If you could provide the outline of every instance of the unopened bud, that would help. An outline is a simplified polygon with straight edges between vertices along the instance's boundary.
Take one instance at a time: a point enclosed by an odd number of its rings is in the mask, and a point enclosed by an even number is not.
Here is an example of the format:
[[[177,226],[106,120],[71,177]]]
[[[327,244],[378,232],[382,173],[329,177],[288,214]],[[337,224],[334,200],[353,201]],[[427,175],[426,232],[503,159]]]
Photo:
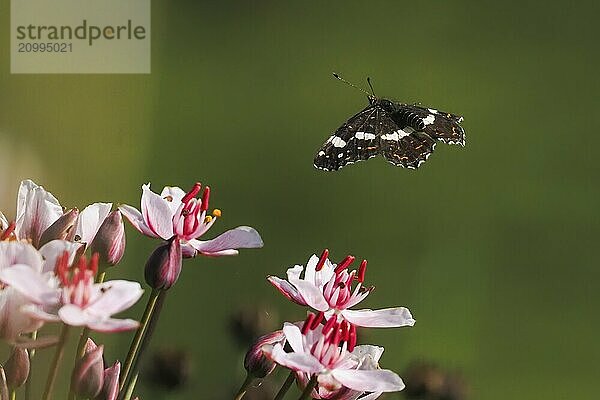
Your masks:
[[[93,398],[98,395],[103,387],[104,379],[103,350],[103,346],[96,346],[92,340],[88,339],[86,346],[85,353],[83,357],[77,360],[72,375],[71,383],[74,393],[81,398]]]
[[[154,289],[159,289],[166,290],[173,286],[177,280],[181,271],[182,265],[182,253],[178,237],[174,237],[166,243],[158,247],[150,256],[145,267],[145,281]]]
[[[282,330],[280,330],[264,335],[257,339],[246,354],[244,362],[244,366],[249,375],[258,378],[263,378],[270,374],[276,366],[274,362],[265,356],[263,349],[266,346],[284,342],[285,336]]]
[[[104,382],[103,387],[101,391],[95,400],[116,400],[119,394],[119,383],[120,371],[121,365],[117,360],[113,366],[105,369],[104,372]]]
[[[60,217],[43,232],[40,238],[39,248],[40,247],[53,240],[65,240],[72,228],[79,214],[79,210],[77,208],[73,208],[65,213]]]
[[[90,247],[92,254],[96,252],[99,254],[101,265],[107,266],[113,266],[119,263],[124,254],[126,242],[124,226],[122,217],[120,211],[115,210],[106,217],[98,230],[97,234],[91,242]]]
[[[28,353],[26,349],[17,347],[14,350],[4,366],[7,384],[8,388],[12,391],[23,385],[27,380],[30,370],[30,361]]]

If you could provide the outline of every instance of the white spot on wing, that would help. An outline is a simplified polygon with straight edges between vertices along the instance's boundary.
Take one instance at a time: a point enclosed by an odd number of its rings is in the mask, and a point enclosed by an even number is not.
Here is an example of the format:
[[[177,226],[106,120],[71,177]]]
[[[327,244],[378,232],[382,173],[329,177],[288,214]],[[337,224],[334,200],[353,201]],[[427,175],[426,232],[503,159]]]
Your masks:
[[[323,151],[321,151],[317,154],[320,156],[321,156],[325,155],[325,152]]]
[[[356,132],[355,137],[357,139],[362,140],[360,139],[371,140],[376,138],[375,134],[364,132],[358,131],[360,132]]]
[[[433,114],[429,114],[427,117],[422,120],[425,125],[429,125],[434,123],[433,122],[435,121],[435,116]]]
[[[430,113],[435,114],[439,113],[438,112],[438,110],[429,108],[427,109]]]
[[[403,132],[400,130],[398,130],[391,134],[389,134],[381,135],[381,139],[385,140],[389,140],[398,141],[399,139],[399,132]]]
[[[340,148],[345,147],[347,143],[342,139],[336,136],[334,136],[331,142],[332,142],[333,146],[336,147]]]

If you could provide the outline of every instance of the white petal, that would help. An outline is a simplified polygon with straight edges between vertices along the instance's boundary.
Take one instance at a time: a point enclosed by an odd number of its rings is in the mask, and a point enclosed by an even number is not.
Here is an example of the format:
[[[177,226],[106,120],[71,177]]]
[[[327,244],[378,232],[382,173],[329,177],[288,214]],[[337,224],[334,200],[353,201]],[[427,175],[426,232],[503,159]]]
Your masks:
[[[74,235],[79,236],[79,241],[85,244],[86,246],[90,244],[95,236],[100,226],[112,209],[112,203],[95,203],[86,207],[79,215],[75,224]]]
[[[289,280],[297,289],[300,294],[309,306],[319,311],[326,311],[330,308],[324,296],[321,288],[315,286],[314,283],[298,279]]]
[[[186,192],[180,188],[177,187],[165,186],[159,196],[167,200],[171,199],[168,203],[174,215],[180,205],[183,198],[186,194]]]
[[[147,236],[154,237],[158,237],[146,224],[141,214],[138,210],[131,206],[127,205],[120,205],[118,208],[123,215],[127,218],[134,227],[136,229],[141,233]]]
[[[41,247],[39,251],[44,258],[42,272],[54,271],[57,258],[63,255],[65,251],[69,254],[69,264],[73,263],[76,254],[78,250],[82,245],[81,243],[75,243],[64,240],[53,240]]]
[[[305,372],[311,374],[319,372],[324,369],[319,361],[312,355],[304,353],[285,353],[285,352],[280,344],[276,344],[273,348],[270,354],[271,358],[277,363],[295,371]]]
[[[17,207],[17,214],[15,232],[19,239],[31,239],[35,247],[36,246],[42,233],[63,214],[63,210],[56,198],[42,187],[37,185],[29,180],[21,182],[18,194]]]
[[[392,308],[376,310],[365,309],[361,310],[343,310],[342,314],[346,320],[358,326],[367,327],[394,327],[413,326],[415,322],[409,310],[404,307],[398,307],[396,308]]]
[[[310,259],[308,261],[306,266],[305,271],[304,279],[313,283],[315,283],[315,280],[316,266],[320,258],[315,255],[312,255]]]
[[[299,327],[293,324],[285,322],[283,330],[287,341],[290,345],[294,352],[300,353],[304,352],[302,337],[301,331]]]
[[[341,370],[335,369],[331,371],[334,378],[347,387],[354,390],[372,392],[390,392],[402,390],[405,386],[400,377],[390,370]]]
[[[25,264],[30,266],[36,270],[41,270],[43,260],[40,254],[31,244],[17,241],[0,241],[0,270],[7,268],[15,264]]]
[[[275,288],[287,298],[300,305],[303,306],[307,305],[305,301],[299,293],[297,289],[287,281],[274,276],[270,276],[266,278]]]
[[[198,241],[190,242],[198,251],[209,254],[223,251],[224,250],[244,248],[259,248],[263,246],[263,242],[260,236],[256,230],[250,227],[245,226],[241,226],[228,231],[211,240],[205,241]]]
[[[166,240],[170,239],[174,235],[173,228],[173,217],[174,213],[171,210],[169,202],[157,194],[151,191],[149,185],[142,185],[143,192],[141,202],[141,213],[146,225],[157,235]]]
[[[384,348],[380,346],[370,345],[360,345],[356,346],[351,354],[356,357],[361,364],[360,369],[376,368],[379,361],[384,351]]]
[[[59,299],[59,290],[51,286],[46,276],[29,266],[24,264],[18,264],[0,271],[0,280],[14,288],[30,300],[38,304],[56,304]]]
[[[86,311],[95,315],[108,317],[124,310],[130,307],[137,302],[143,293],[140,284],[136,282],[121,280],[112,280],[100,284],[100,294],[96,300],[86,308]]]
[[[65,324],[73,326],[82,326],[87,325],[91,317],[83,310],[79,307],[75,305],[71,304],[66,304],[58,310],[58,314],[60,318]]]
[[[4,230],[5,229],[9,226],[9,222],[8,221],[2,212],[0,212],[0,229]]]
[[[7,287],[0,291],[0,338],[10,342],[15,341],[20,334],[33,331],[39,328],[43,323],[22,312],[21,308],[30,303],[30,300],[12,287]]]
[[[137,321],[130,319],[116,319],[108,318],[110,319],[98,320],[93,320],[88,322],[87,326],[91,329],[95,331],[104,332],[119,332],[131,330],[135,329],[139,327],[139,323]]]

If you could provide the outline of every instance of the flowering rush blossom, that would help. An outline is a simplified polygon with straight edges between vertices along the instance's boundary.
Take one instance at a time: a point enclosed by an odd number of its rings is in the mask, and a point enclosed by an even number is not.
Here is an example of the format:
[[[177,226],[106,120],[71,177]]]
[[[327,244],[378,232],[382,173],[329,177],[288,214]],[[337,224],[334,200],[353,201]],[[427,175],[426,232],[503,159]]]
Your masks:
[[[263,242],[257,231],[251,227],[243,226],[230,230],[211,240],[203,241],[197,239],[206,233],[221,215],[221,211],[217,209],[213,210],[211,215],[207,214],[209,207],[210,189],[207,185],[203,191],[201,198],[195,198],[201,191],[202,187],[200,183],[196,183],[188,193],[184,192],[180,187],[165,187],[159,195],[150,190],[150,184],[142,185],[141,212],[129,205],[120,205],[119,209],[138,231],[147,236],[167,240],[175,236],[180,239],[183,255],[187,257],[193,257],[199,253],[204,255],[213,256],[236,255],[239,248],[258,248],[263,246]]]
[[[348,329],[348,323],[344,321],[340,323],[327,323],[323,326],[315,314],[310,313],[301,329],[294,324],[286,323],[283,328],[285,337],[291,348],[292,352],[286,352],[280,343],[264,348],[265,354],[279,364],[296,372],[305,383],[311,376],[316,376],[318,387],[316,391],[322,393],[326,397],[322,397],[317,393],[313,393],[313,398],[326,398],[333,392],[345,388],[355,391],[356,398],[364,392],[377,393],[399,391],[403,389],[404,385],[400,377],[390,370],[364,368],[365,361],[375,353],[379,353],[376,357],[380,356],[383,349],[375,346],[357,346],[351,352],[348,348],[351,339]]]
[[[328,258],[329,252],[326,248],[320,257],[313,255],[309,260],[306,266],[297,265],[287,270],[287,281],[274,276],[267,277],[268,281],[286,297],[299,305],[308,306],[318,311],[328,320],[333,316],[336,321],[342,319],[347,321],[354,325],[364,327],[392,327],[413,326],[415,322],[409,310],[404,307],[398,307],[376,310],[367,309],[355,310],[349,310],[366,298],[375,287],[363,287],[367,264],[366,260],[362,261],[358,270],[349,271],[348,268],[356,258],[350,255],[338,264],[333,264]],[[353,290],[353,282],[357,283]]]
[[[104,332],[114,332],[134,329],[138,327],[138,322],[130,319],[116,319],[111,316],[128,308],[140,298],[143,292],[139,283],[122,280],[113,280],[98,284],[94,283],[94,279],[98,266],[98,255],[93,256],[88,264],[86,257],[81,257],[74,268],[70,268],[70,256],[68,252],[64,252],[56,261],[55,276],[51,273],[43,273],[27,264],[18,264],[0,271],[0,280],[17,291],[31,303],[21,308],[22,312],[35,319],[49,322],[62,320],[65,324],[75,326],[85,326],[93,330]]]
[[[63,209],[56,197],[42,187],[30,180],[23,180],[20,185],[17,196],[17,209],[15,221],[10,233],[18,240],[30,240],[37,249],[41,245],[40,240],[44,232],[63,215]],[[72,225],[69,230],[68,240],[88,244],[93,240],[100,226],[112,208],[112,203],[95,203],[88,206],[74,218]],[[0,215],[0,228],[6,230],[12,226],[1,212]]]

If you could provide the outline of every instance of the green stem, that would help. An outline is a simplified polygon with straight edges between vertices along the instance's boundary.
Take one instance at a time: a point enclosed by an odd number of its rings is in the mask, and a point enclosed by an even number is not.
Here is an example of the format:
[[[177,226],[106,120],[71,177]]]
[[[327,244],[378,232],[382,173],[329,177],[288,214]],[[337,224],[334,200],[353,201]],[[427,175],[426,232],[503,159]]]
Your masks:
[[[153,293],[157,292],[157,298],[155,301],[154,308],[151,317],[147,322],[145,331],[141,343],[137,352],[137,355],[134,359],[130,371],[130,375],[135,377],[128,382],[125,382],[126,393],[133,393],[139,373],[139,368],[140,362],[149,343],[159,318],[160,314],[167,292],[164,290],[154,290]]]
[[[137,382],[138,376],[140,374],[136,373],[131,380],[131,383],[127,389],[127,390],[125,393],[124,400],[130,400],[133,394],[134,389]]]
[[[10,395],[10,399],[12,400],[16,400],[16,392],[17,391],[13,390]]]
[[[247,375],[239,390],[238,391],[234,400],[241,400],[244,396],[248,387],[252,382],[254,378],[247,374]]]
[[[42,400],[50,400],[56,378],[58,374],[59,367],[63,357],[65,345],[68,339],[69,327],[68,325],[64,325],[62,329],[53,360],[51,364]]]
[[[161,291],[158,289],[153,289],[147,304],[138,329],[133,339],[126,359],[123,365],[123,370],[120,376],[120,390],[122,391],[124,387],[131,370],[131,369],[139,351],[142,340],[147,330],[148,324],[154,311],[157,300]]]
[[[289,375],[288,376],[280,389],[276,395],[273,400],[282,400],[294,381],[295,379],[295,375],[294,371],[290,371]]]
[[[32,349],[31,349],[29,353],[30,369],[29,375],[26,382],[25,383],[25,395],[24,393],[25,400],[30,400],[31,395],[31,391],[33,368],[33,360],[36,352],[34,348]],[[36,340],[38,331],[36,330],[29,335],[32,340]]]
[[[85,346],[89,337],[90,330],[86,325],[81,332],[75,355],[75,363],[79,359],[83,357],[85,353]],[[105,269],[98,272],[94,283],[103,283],[105,278],[106,273]],[[69,393],[69,400],[75,400],[76,396],[71,385]]]
[[[316,387],[317,383],[317,377],[315,374],[310,380],[307,385],[300,397],[299,400],[304,400],[310,398],[310,395],[313,389]]]

